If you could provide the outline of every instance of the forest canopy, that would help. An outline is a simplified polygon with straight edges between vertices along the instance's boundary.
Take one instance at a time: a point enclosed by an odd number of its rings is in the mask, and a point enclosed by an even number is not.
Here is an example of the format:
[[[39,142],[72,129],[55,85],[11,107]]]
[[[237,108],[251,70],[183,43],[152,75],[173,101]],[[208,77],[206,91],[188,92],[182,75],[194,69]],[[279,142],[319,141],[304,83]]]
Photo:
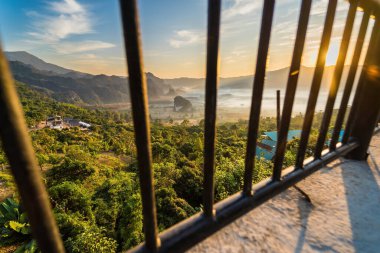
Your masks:
[[[31,88],[21,83],[16,83],[33,144],[64,244],[68,252],[110,252],[126,250],[140,243],[144,240],[142,221],[141,202],[133,127],[130,114],[103,110],[81,108],[75,105],[58,102],[52,99],[45,93]],[[158,225],[161,231],[186,218],[202,210],[203,169],[203,121],[191,126],[187,120],[180,124],[153,122],[151,126],[151,138]],[[247,121],[217,124],[215,187],[215,199],[219,201],[242,189],[244,170],[244,159],[247,137]],[[1,184],[0,201],[13,196],[11,204],[16,206],[21,213],[22,209],[4,153],[0,151],[0,180]],[[77,118],[91,123],[91,129],[84,131],[77,127],[60,130],[46,128],[36,129],[36,125],[50,116],[59,114],[63,117]],[[9,240],[2,240],[0,246],[19,245],[26,247],[32,252],[38,248],[29,234],[23,234],[14,230],[10,230]],[[256,159],[253,181],[257,182],[271,175],[273,165],[271,160]],[[285,157],[284,167],[293,165],[298,144],[296,139],[289,142]],[[271,117],[265,117],[260,119],[260,133],[276,130],[276,119]],[[297,115],[292,120],[291,129],[300,129],[303,122],[303,115]],[[317,131],[313,130],[307,153],[311,155]],[[316,130],[321,118],[321,114],[317,114],[313,123]],[[3,219],[0,226],[9,229],[10,220]],[[18,222],[27,226],[27,219]]]

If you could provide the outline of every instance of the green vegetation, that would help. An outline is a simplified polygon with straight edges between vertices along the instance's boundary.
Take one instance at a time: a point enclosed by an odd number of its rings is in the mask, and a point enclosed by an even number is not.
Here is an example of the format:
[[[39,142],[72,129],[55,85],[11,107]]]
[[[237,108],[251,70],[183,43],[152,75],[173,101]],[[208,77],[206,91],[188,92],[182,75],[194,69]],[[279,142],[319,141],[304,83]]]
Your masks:
[[[90,110],[52,100],[42,93],[33,90],[19,82],[17,85],[28,124],[31,129],[30,133],[64,243],[68,252],[114,252],[128,249],[144,240],[138,174],[133,128],[129,114],[97,110]],[[152,137],[152,150],[154,165],[154,181],[156,192],[159,230],[162,230],[202,210],[203,152],[203,122],[192,126],[185,121],[179,125],[154,123],[151,127]],[[247,129],[247,121],[241,121],[234,123],[225,123],[217,127],[215,191],[217,201],[241,190],[243,182]],[[53,114],[80,119],[93,124],[90,131],[83,131],[78,128],[64,129],[60,131],[46,128],[36,130],[31,127]],[[8,237],[16,242],[36,248],[35,243],[30,243],[29,226],[22,213],[18,211],[19,215],[0,222],[1,229],[9,229]],[[254,181],[257,182],[271,175],[272,162],[262,159],[257,159]],[[1,188],[14,192],[14,186],[8,169],[4,169],[0,174]],[[291,165],[294,161],[298,140],[289,142],[285,160],[285,166]],[[276,127],[274,118],[263,118],[260,123],[260,131],[273,131]],[[291,128],[296,129],[301,127],[304,118],[300,115],[293,119]],[[8,168],[4,154],[0,152],[0,167]],[[14,201],[8,199],[2,204],[16,205]],[[321,114],[316,116],[315,126],[319,123]],[[11,226],[10,221],[18,222],[22,225]],[[315,140],[314,134],[311,138],[311,146]],[[19,206],[12,210],[21,210]]]
[[[31,232],[31,228],[26,215],[19,203],[10,198],[9,198],[0,204],[0,246],[6,246],[16,244],[21,244],[15,252],[28,252],[32,253],[37,251],[37,247],[36,241],[32,239]]]

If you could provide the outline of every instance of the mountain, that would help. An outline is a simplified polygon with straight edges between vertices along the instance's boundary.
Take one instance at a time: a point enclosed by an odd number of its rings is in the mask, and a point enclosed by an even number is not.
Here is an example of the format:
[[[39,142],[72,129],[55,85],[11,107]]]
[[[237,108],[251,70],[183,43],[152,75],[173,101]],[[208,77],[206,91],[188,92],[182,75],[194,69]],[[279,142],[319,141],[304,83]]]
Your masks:
[[[128,79],[124,77],[101,75],[93,75],[79,72],[48,63],[26,52],[6,52],[14,78],[19,81],[27,84],[43,91],[59,101],[80,104],[99,104],[124,103],[130,101],[128,83]],[[150,99],[157,99],[169,92],[172,88],[161,79],[155,76],[151,73],[147,73],[148,93]]]
[[[65,68],[46,62],[26,52],[20,51],[18,52],[6,52],[15,79],[19,81],[44,91],[52,97],[59,101],[80,104],[103,104],[122,103],[129,102],[129,96],[128,79],[124,77],[114,76],[88,74]],[[203,93],[205,85],[205,78],[189,78],[185,77],[170,79],[162,79],[156,76],[152,73],[148,72],[146,75],[148,90],[149,101],[154,101],[158,99],[164,99],[171,100],[177,95],[185,96],[190,93],[195,92]],[[290,67],[280,69],[266,72],[265,89],[285,89]],[[220,78],[220,89],[232,90],[241,89],[252,89],[254,75],[247,75],[247,76]],[[298,90],[309,91],[314,73],[314,68],[302,66],[300,72],[298,83]],[[327,90],[331,83],[334,70],[334,66],[327,66],[324,71],[324,75],[321,86],[321,90]],[[342,80],[345,80],[348,73],[347,65],[344,69]]]
[[[75,77],[82,77],[87,75],[87,74],[72,70],[64,68],[54,64],[48,63],[37,57],[27,52],[23,51],[17,51],[13,52],[5,52],[6,58],[7,56],[8,61],[18,61],[23,63],[27,65],[30,65],[36,69],[39,70],[47,72],[51,72],[52,74],[56,74],[69,76],[73,75]]]
[[[182,78],[166,79],[165,80],[166,83],[171,85],[174,89],[179,90],[203,90],[205,83],[205,78]],[[266,88],[278,89],[286,87],[287,80],[289,72],[289,67],[266,72],[265,87]],[[247,76],[220,78],[220,89],[252,89],[254,76],[252,74]],[[298,83],[298,89],[305,90],[309,90],[311,85],[312,80],[314,73],[314,67],[310,67],[302,66],[300,72]],[[333,75],[334,70],[334,66],[327,66],[324,71],[324,76],[321,85],[321,89],[326,90],[330,86]],[[349,68],[345,66],[342,78],[343,81],[347,76]]]

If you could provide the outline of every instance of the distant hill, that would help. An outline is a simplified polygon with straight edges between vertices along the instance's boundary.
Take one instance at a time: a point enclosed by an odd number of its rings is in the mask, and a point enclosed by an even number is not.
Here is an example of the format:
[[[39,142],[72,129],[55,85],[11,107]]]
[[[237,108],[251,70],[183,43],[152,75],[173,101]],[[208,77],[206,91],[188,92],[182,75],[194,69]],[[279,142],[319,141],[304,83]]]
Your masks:
[[[68,69],[49,63],[48,63],[33,55],[27,52],[23,51],[16,51],[14,52],[5,52],[6,57],[10,61],[18,61],[23,63],[29,65],[33,66],[35,69],[47,72],[51,72],[51,74],[56,74],[69,76],[72,75],[75,77],[82,77],[88,75],[88,74]]]
[[[77,104],[99,104],[124,103],[130,100],[129,94],[128,79],[124,77],[101,75],[95,75],[79,72],[48,63],[26,52],[6,52],[14,78],[19,81],[39,89],[43,91],[59,101]],[[151,99],[155,99],[163,96],[171,90],[171,86],[167,84],[161,79],[155,76],[151,73],[147,73],[148,94]]]
[[[44,61],[33,55],[23,51],[16,52],[6,52],[15,79],[34,87],[42,90],[59,101],[80,104],[103,104],[122,103],[129,102],[129,98],[128,78],[116,76],[98,75],[88,74],[65,68]],[[148,89],[148,93],[150,101],[165,98],[171,100],[177,95],[184,95],[188,92],[199,91],[203,92],[205,85],[205,78],[189,78],[185,77],[170,79],[162,79],[156,76],[152,73],[146,73]],[[265,88],[280,89],[285,89],[289,71],[289,67],[267,72],[265,82]],[[254,75],[224,78],[220,78],[220,89],[252,89]],[[300,72],[298,85],[298,89],[302,90],[309,91],[315,68],[302,66]],[[327,90],[331,83],[334,69],[334,66],[327,66],[324,71],[324,77],[322,81],[322,89]],[[343,81],[346,77],[348,72],[348,67],[346,66],[343,73]]]
[[[285,88],[286,86],[289,71],[289,67],[266,72],[265,88],[271,88],[276,89]],[[220,78],[220,89],[252,89],[254,76],[249,74],[248,76],[232,77],[224,78]],[[171,85],[174,89],[178,90],[199,89],[204,89],[205,82],[205,78],[184,78],[180,77],[182,78],[166,79],[165,80],[166,83]],[[307,67],[303,66],[302,65],[298,82],[298,88],[305,90],[310,88],[314,72],[314,67]],[[333,75],[334,70],[334,66],[327,66],[324,71],[324,77],[322,81],[322,89],[326,89],[330,86]],[[346,65],[342,78],[346,78],[348,73],[348,68]]]

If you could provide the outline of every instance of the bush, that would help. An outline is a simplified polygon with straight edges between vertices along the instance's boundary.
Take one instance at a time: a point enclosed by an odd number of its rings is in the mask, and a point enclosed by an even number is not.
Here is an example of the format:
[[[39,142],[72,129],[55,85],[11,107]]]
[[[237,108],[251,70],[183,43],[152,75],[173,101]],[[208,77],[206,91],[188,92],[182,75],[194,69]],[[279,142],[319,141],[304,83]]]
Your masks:
[[[69,252],[78,253],[86,252],[87,253],[97,253],[101,252],[108,253],[116,252],[117,245],[116,241],[101,234],[102,233],[91,231],[86,231],[74,237],[72,237],[67,240],[65,244]]]
[[[193,168],[186,166],[181,170],[180,175],[173,186],[178,196],[186,200],[190,205],[194,207],[198,207],[201,205],[203,196],[203,179],[202,172],[200,168]]]
[[[158,189],[156,193],[157,205],[157,214],[159,229],[161,230],[179,222],[180,221],[190,216],[195,213],[195,209],[187,203],[184,199],[178,198],[176,192],[171,188],[164,188],[162,189]]]
[[[15,252],[28,252],[32,253],[37,251],[37,247],[36,243],[32,238],[31,231],[31,227],[28,220],[27,216],[22,207],[12,198],[8,198],[0,204],[0,234],[1,238],[0,242],[0,246],[4,246],[16,244],[21,244]]]
[[[64,182],[52,187],[48,189],[52,202],[53,206],[58,209],[67,213],[78,213],[84,217],[88,220],[94,220],[94,216],[91,209],[91,200],[89,194],[83,188],[76,184],[72,182]]]
[[[79,160],[73,160],[68,157],[65,157],[62,163],[54,167],[47,173],[49,185],[53,185],[60,182],[67,181],[71,181],[80,183],[81,182],[90,176],[95,173],[95,169],[90,165],[86,162]]]
[[[120,215],[118,220],[116,229],[117,233],[117,240],[119,243],[119,250],[126,250],[141,243],[144,240],[143,227],[142,207],[141,198],[139,194],[133,194],[128,200],[124,202],[120,212]]]

